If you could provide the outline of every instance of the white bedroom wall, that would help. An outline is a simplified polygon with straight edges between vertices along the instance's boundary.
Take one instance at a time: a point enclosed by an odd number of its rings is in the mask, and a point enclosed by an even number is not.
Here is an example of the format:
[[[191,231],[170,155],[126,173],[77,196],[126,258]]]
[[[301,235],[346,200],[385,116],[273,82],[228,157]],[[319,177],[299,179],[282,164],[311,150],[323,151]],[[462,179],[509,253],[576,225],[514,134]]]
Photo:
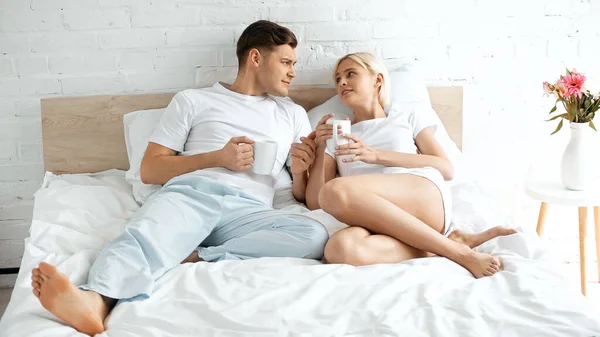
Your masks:
[[[142,92],[174,91],[195,86],[207,86],[218,80],[231,80],[236,73],[235,41],[246,25],[258,19],[270,19],[290,27],[300,40],[296,85],[329,85],[330,69],[336,58],[353,51],[370,51],[383,58],[390,65],[414,62],[429,85],[461,85],[465,87],[464,116],[464,152],[479,163],[479,172],[487,174],[501,199],[522,220],[535,227],[536,203],[523,196],[520,185],[530,163],[538,163],[544,172],[552,171],[552,161],[557,159],[568,140],[568,130],[549,138],[554,124],[542,122],[552,102],[542,96],[541,82],[555,80],[565,67],[575,67],[589,75],[599,77],[600,0],[536,0],[532,1],[448,0],[301,0],[0,0],[0,267],[18,267],[32,212],[33,194],[40,185],[43,175],[39,98],[46,97]],[[575,249],[563,256],[576,252],[576,214],[564,210],[564,220],[573,222],[573,227],[548,225],[548,236],[557,238],[572,237]]]

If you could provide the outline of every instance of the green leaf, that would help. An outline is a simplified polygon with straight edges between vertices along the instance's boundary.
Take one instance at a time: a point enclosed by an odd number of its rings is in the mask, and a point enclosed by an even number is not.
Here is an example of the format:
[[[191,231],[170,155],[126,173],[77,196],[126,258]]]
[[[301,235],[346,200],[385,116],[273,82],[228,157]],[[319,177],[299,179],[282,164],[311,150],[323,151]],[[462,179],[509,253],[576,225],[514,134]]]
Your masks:
[[[566,118],[570,121],[574,121],[574,116],[572,112],[573,111],[567,110],[568,118]]]
[[[593,104],[591,105],[593,106],[591,106],[589,111],[592,112],[593,112],[597,111],[600,107],[600,99],[599,99]]]
[[[593,104],[592,103],[592,102],[588,100],[589,101],[584,102],[583,106],[585,114],[586,113],[589,111]]]
[[[560,98],[557,98],[555,102],[555,103],[554,107],[550,110],[549,114],[551,114],[557,110],[557,105],[560,100]]]
[[[590,120],[589,125],[593,130],[597,131],[597,130],[592,120],[591,122]]]
[[[561,120],[557,127],[555,131],[550,134],[552,135],[556,133],[562,128],[563,124],[563,121],[565,120]]]
[[[566,113],[562,113],[564,114],[557,115],[553,117],[550,119],[549,119],[545,121],[550,121],[554,120],[558,118],[567,118],[568,116],[568,114]]]

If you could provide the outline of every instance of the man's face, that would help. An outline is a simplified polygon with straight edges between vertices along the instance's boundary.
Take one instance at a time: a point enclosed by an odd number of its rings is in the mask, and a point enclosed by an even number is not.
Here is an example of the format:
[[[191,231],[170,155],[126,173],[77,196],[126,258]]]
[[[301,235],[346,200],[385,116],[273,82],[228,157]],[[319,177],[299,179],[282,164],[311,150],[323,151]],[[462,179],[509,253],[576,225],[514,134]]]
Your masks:
[[[294,68],[296,61],[296,56],[295,51],[290,45],[281,45],[272,49],[272,51],[265,54],[263,59],[264,61],[258,70],[257,76],[261,86],[263,87],[266,93],[276,96],[287,96],[290,84],[292,80],[296,75]]]

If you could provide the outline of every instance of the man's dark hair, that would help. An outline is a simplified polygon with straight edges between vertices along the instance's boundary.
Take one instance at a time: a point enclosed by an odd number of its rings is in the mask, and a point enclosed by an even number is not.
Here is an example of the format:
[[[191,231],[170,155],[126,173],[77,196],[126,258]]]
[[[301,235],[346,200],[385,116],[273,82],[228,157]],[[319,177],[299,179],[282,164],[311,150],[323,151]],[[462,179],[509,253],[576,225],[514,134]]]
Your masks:
[[[260,20],[253,23],[246,28],[241,35],[237,43],[237,48],[236,52],[240,69],[244,66],[250,50],[254,48],[264,52],[265,51],[269,52],[275,47],[286,44],[296,49],[297,44],[297,39],[293,32],[289,29],[271,21],[264,20]]]

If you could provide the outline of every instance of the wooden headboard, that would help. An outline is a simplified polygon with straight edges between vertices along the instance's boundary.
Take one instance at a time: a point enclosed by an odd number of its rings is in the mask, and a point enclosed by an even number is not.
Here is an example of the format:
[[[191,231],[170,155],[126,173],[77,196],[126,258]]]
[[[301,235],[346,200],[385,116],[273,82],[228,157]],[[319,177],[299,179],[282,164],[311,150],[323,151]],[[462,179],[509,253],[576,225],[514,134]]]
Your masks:
[[[41,105],[44,163],[45,170],[56,174],[73,173],[92,173],[115,168],[127,170],[129,166],[124,137],[123,115],[138,110],[161,108],[166,107],[175,93],[161,93],[159,94],[120,95],[56,98],[41,99]],[[462,87],[429,87],[428,89],[434,110],[438,113],[450,136],[461,149],[462,147]],[[290,90],[290,97],[298,104],[302,105],[307,111],[331,98],[335,93],[335,89],[325,88],[309,88],[305,89]]]

